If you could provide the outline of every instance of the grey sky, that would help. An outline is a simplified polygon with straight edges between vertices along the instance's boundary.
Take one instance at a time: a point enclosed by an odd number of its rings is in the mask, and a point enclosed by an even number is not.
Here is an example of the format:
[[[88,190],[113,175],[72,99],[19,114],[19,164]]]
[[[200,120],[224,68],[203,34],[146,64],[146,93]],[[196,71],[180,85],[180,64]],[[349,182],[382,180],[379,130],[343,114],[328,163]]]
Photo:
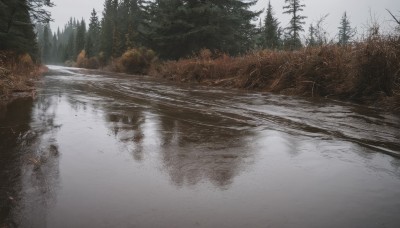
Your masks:
[[[317,20],[322,16],[329,13],[329,15],[325,23],[325,27],[331,37],[335,36],[339,25],[340,19],[344,12],[347,11],[349,17],[352,25],[357,27],[357,32],[362,32],[370,18],[370,12],[381,23],[387,24],[385,28],[388,29],[395,24],[390,22],[391,20],[390,15],[386,12],[386,8],[390,10],[394,13],[400,15],[400,0],[302,0],[306,5],[304,15],[308,16],[306,21],[307,23],[305,28],[306,32],[310,23]],[[51,9],[52,15],[55,21],[51,24],[53,32],[59,27],[61,29],[71,16],[77,18],[83,18],[88,22],[91,11],[94,7],[100,16],[101,16],[104,0],[52,0],[57,5]],[[276,15],[278,17],[282,27],[286,27],[289,21],[289,17],[286,15],[282,15],[283,10],[284,0],[270,0]],[[269,0],[259,0],[255,9],[261,9],[266,8]]]

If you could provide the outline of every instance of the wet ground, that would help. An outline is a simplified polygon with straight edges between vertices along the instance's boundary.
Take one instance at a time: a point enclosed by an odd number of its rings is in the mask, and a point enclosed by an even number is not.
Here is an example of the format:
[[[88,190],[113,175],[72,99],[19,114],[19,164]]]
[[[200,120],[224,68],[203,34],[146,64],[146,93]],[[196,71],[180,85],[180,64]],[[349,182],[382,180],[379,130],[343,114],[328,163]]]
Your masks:
[[[50,73],[40,82],[37,99],[20,99],[0,109],[0,227],[308,227],[400,227],[400,117],[367,107],[332,101],[309,100],[268,94],[185,85],[177,85],[143,76],[132,76],[62,67],[50,66]]]

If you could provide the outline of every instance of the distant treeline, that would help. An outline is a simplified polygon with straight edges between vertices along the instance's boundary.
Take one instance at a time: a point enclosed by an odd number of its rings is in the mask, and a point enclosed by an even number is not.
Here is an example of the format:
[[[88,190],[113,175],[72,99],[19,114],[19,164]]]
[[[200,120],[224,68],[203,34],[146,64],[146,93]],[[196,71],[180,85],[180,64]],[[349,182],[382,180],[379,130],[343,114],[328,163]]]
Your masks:
[[[101,20],[94,8],[91,14],[89,25],[83,20],[71,19],[62,30],[51,31],[48,24],[37,25],[43,60],[49,63],[63,63],[68,60],[75,61],[83,49],[87,58],[95,57],[101,62],[107,62],[112,58],[117,58],[130,49],[141,48],[153,49],[161,59],[177,59],[189,56],[204,48],[232,55],[245,54],[250,50],[259,49],[277,49],[294,50],[306,45],[312,46],[329,42],[322,26],[324,17],[310,26],[305,43],[301,42],[303,35],[306,16],[302,15],[305,6],[301,0],[285,0],[284,13],[292,16],[289,25],[283,29],[275,16],[272,4],[268,3],[264,20],[258,25],[254,23],[263,11],[252,11],[250,8],[257,3],[257,0],[246,1],[238,0],[211,0],[207,1],[193,0],[165,0],[161,1],[129,0],[105,0]],[[355,34],[355,29],[351,27],[345,12],[339,24],[338,37],[337,43],[345,44],[349,42]]]

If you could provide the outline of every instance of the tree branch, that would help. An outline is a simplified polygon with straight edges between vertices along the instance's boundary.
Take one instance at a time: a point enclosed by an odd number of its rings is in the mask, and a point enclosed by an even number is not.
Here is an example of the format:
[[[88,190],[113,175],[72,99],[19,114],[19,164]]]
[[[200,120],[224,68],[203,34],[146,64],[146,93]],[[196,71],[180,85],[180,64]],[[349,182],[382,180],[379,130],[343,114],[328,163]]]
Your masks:
[[[387,9],[386,9],[388,12],[396,22],[400,25],[400,20],[395,17],[391,12],[392,11],[390,11]]]

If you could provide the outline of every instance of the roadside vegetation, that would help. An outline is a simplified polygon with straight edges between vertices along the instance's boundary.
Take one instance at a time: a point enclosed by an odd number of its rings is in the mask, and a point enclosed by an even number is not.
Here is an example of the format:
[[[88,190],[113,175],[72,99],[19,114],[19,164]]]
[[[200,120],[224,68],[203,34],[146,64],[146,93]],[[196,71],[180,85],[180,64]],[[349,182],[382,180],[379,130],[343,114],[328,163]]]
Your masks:
[[[230,87],[271,92],[289,95],[299,95],[309,97],[325,97],[381,106],[383,101],[386,107],[400,110],[400,36],[388,37],[379,36],[362,42],[343,46],[334,44],[312,47],[308,47],[295,51],[278,51],[264,50],[251,53],[238,57],[233,57],[223,54],[214,54],[207,49],[201,51],[199,55],[188,59],[183,59],[176,61],[168,61],[153,68],[151,74],[160,77],[179,82],[200,83],[206,85]]]
[[[344,12],[338,20],[338,30],[335,38],[329,38],[323,24],[329,14],[324,15],[305,28],[304,0],[284,0],[283,13],[292,17],[286,27],[282,27],[270,2],[266,6],[264,19],[256,26],[252,21],[259,19],[261,11],[254,12],[250,8],[258,1],[185,1],[167,0],[163,1],[105,0],[101,19],[93,9],[87,29],[85,21],[71,18],[64,28],[53,33],[47,23],[38,24],[39,44],[43,62],[94,69],[99,68],[112,71],[133,74],[147,74],[179,82],[199,83],[212,86],[223,86],[311,97],[325,97],[388,107],[399,110],[400,40],[399,25],[391,33],[381,33],[378,23],[372,22],[366,34],[357,33],[357,29],[351,25],[348,13]],[[396,15],[389,11],[394,23],[400,23]]]
[[[19,54],[12,52],[8,52],[0,51],[0,102],[8,100],[13,94],[18,93],[25,96],[32,96],[35,94],[34,85],[35,82],[38,77],[48,70],[46,67],[39,64],[35,64],[29,54]]]
[[[22,92],[26,95],[30,96],[34,94],[33,84],[35,79],[46,71],[45,67],[40,64],[40,50],[38,46],[35,30],[35,23],[47,23],[51,20],[49,12],[43,8],[53,6],[52,2],[48,0],[14,0],[8,1],[0,0],[0,102],[6,101],[11,97],[13,93]]]

